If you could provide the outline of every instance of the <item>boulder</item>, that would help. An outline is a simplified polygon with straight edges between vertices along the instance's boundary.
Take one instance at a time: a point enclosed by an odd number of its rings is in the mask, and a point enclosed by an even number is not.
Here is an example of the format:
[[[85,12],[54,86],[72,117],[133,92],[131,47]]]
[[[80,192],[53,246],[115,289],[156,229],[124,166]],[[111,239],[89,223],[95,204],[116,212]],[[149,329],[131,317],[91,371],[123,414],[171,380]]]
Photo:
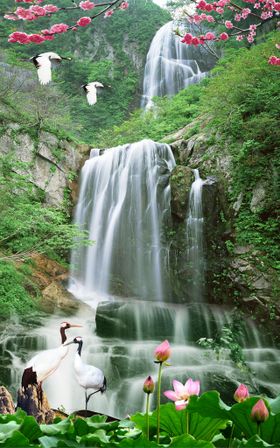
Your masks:
[[[54,418],[54,411],[50,407],[46,395],[38,385],[30,385],[26,388],[20,388],[18,391],[17,407],[22,409],[29,415],[33,416],[40,424],[44,423],[47,424],[52,422]]]
[[[0,414],[11,414],[15,413],[15,408],[14,403],[12,397],[10,393],[4,386],[0,386]]]

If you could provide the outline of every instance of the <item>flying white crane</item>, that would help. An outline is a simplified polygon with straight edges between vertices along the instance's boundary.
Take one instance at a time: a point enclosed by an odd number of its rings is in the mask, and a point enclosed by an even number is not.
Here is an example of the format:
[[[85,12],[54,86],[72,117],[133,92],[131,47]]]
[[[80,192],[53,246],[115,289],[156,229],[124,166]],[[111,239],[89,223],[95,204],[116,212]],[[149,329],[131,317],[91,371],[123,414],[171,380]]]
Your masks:
[[[36,67],[39,80],[40,84],[44,85],[48,84],[51,80],[52,75],[50,70],[60,64],[63,60],[71,60],[71,58],[67,58],[59,56],[57,53],[53,52],[43,52],[45,53],[38,54],[30,59]]]
[[[82,337],[78,336],[71,341],[63,345],[69,345],[73,343],[78,344],[78,348],[74,360],[74,367],[75,373],[77,380],[81,387],[85,388],[85,409],[87,409],[88,402],[92,395],[98,392],[104,393],[106,389],[107,383],[106,378],[102,370],[94,366],[86,364],[82,361],[81,356],[82,349],[83,343]],[[87,396],[87,389],[94,389],[94,391]]]
[[[97,101],[97,88],[102,88],[105,86],[99,82],[91,82],[81,86],[84,90],[86,93],[87,100],[89,105],[94,105]]]
[[[65,344],[67,337],[65,331],[70,328],[77,327],[81,327],[81,325],[75,324],[71,324],[67,322],[62,322],[60,326],[61,344],[59,347],[52,349],[45,350],[39,353],[32,358],[27,364],[23,373],[22,378],[22,387],[27,388],[31,384],[36,384],[39,386],[39,390],[42,390],[42,382],[53,373],[59,366],[61,362],[68,352],[68,348]]]

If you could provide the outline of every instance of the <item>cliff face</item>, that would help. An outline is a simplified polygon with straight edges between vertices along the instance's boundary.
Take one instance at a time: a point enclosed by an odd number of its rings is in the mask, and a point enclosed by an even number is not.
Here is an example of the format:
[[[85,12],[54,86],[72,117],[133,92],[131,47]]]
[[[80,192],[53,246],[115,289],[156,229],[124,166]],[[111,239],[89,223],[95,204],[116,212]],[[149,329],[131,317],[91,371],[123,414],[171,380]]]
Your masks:
[[[263,320],[270,319],[275,320],[280,314],[280,308],[276,301],[279,288],[279,280],[276,269],[272,268],[265,260],[263,251],[253,244],[239,243],[239,237],[242,230],[237,229],[239,216],[247,208],[243,203],[246,195],[249,212],[253,221],[268,199],[271,186],[275,184],[277,175],[275,171],[271,170],[271,184],[267,180],[265,174],[262,181],[257,181],[249,192],[244,184],[234,200],[232,192],[235,183],[234,170],[234,160],[231,152],[224,141],[219,141],[219,135],[210,135],[204,131],[192,135],[195,122],[168,138],[175,156],[177,165],[171,176],[173,231],[171,246],[171,257],[173,268],[173,280],[177,296],[182,297],[188,295],[186,255],[186,219],[188,204],[188,197],[191,185],[194,179],[190,173],[192,168],[198,168],[202,178],[207,180],[203,187],[203,205],[206,261],[206,285],[208,292],[208,299],[215,303],[228,303],[235,304]]]
[[[64,206],[65,197],[70,194],[75,200],[76,188],[74,180],[86,157],[89,151],[89,147],[84,144],[78,144],[68,140],[59,138],[57,135],[39,129],[36,135],[36,139],[32,136],[17,123],[9,123],[5,125],[5,130],[0,138],[0,154],[13,156],[14,160],[22,163],[20,168],[14,168],[18,173],[26,175],[34,185],[44,192],[45,199],[45,203],[52,206],[60,207]]]

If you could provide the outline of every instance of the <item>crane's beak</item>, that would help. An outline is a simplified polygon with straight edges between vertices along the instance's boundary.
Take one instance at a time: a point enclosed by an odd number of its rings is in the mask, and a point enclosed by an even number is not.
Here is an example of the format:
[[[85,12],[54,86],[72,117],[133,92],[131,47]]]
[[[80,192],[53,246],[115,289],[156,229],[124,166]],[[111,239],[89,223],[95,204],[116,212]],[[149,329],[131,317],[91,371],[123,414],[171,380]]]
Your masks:
[[[78,328],[82,327],[82,325],[76,324],[70,324],[70,328],[76,327],[75,328],[77,327]]]

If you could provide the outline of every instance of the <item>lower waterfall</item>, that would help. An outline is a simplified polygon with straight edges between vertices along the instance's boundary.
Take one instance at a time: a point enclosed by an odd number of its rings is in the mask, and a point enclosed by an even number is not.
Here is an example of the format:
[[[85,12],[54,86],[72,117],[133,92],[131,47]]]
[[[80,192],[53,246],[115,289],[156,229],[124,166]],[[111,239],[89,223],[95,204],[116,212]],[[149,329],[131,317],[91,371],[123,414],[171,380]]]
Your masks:
[[[259,332],[256,325],[250,320],[244,322],[244,335],[239,341],[249,370],[240,370],[232,360],[228,349],[222,350],[218,359],[213,350],[199,345],[198,340],[202,338],[213,338],[236,317],[227,308],[211,305],[201,301],[195,285],[191,302],[186,304],[172,303],[172,289],[168,277],[168,250],[164,240],[164,227],[171,218],[169,177],[175,162],[169,146],[147,140],[140,142],[107,150],[99,156],[99,151],[93,151],[82,172],[82,179],[75,220],[80,227],[89,231],[90,236],[95,242],[92,246],[75,250],[72,255],[72,278],[70,289],[79,298],[80,310],[68,314],[64,311],[12,323],[0,339],[0,355],[3,361],[2,378],[15,396],[26,361],[40,350],[56,347],[60,344],[59,329],[60,323],[65,320],[82,325],[78,334],[84,338],[83,360],[102,369],[106,375],[108,386],[106,394],[96,394],[89,403],[90,410],[122,418],[144,408],[143,383],[149,374],[156,380],[157,367],[154,363],[154,351],[157,345],[165,339],[169,340],[171,347],[170,366],[163,369],[162,390],[170,389],[174,378],[184,383],[188,377],[200,380],[202,392],[215,388],[219,390],[223,398],[230,401],[239,381],[249,385],[250,390],[273,395],[280,392],[279,370],[280,366],[280,350],[274,346],[272,341]],[[71,346],[69,353],[57,371],[46,380],[43,387],[53,408],[63,408],[67,413],[84,408],[84,392],[75,379],[73,368],[75,347]],[[202,225],[195,234],[194,228],[202,223],[201,200],[201,190],[203,182],[195,170],[196,179],[192,186],[187,224],[189,239],[194,248],[189,255],[194,269],[199,269],[201,251]],[[78,335],[74,328],[68,331],[69,339]],[[154,395],[150,407],[155,408]]]

